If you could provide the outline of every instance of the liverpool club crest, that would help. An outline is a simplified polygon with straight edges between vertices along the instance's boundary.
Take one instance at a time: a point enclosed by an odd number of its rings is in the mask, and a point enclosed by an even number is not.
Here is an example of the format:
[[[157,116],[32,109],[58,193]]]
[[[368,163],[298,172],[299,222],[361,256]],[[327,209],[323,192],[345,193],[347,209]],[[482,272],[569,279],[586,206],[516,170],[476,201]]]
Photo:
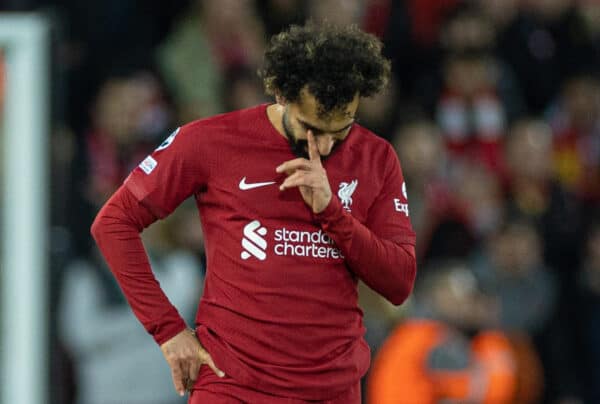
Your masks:
[[[338,196],[345,210],[351,211],[352,200],[352,196],[357,186],[358,180],[356,179],[350,182],[341,182],[339,186]]]

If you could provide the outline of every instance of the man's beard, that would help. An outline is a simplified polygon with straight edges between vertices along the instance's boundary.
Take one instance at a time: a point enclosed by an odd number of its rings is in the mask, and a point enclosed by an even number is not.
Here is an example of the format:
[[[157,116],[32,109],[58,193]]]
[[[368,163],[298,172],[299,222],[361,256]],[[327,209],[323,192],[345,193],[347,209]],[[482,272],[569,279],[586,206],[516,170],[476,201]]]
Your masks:
[[[282,124],[285,134],[285,135],[288,140],[291,149],[294,155],[301,158],[310,159],[308,151],[308,140],[302,139],[297,139],[290,124],[286,109],[283,114],[282,119]],[[331,155],[337,146],[338,146],[339,142],[336,142],[332,148],[329,154],[325,156],[321,155],[321,160],[324,161]]]
[[[297,139],[294,135],[293,130],[291,127],[287,113],[287,108],[283,114],[282,119],[282,123],[285,134],[288,141],[293,154],[297,156],[297,157],[309,159],[308,148],[308,140]]]

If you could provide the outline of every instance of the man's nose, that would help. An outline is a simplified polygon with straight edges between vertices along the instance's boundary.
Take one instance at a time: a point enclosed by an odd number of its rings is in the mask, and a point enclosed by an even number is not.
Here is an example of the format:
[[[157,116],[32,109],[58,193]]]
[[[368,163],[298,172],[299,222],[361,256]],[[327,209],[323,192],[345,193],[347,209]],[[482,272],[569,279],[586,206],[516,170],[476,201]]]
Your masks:
[[[321,135],[316,138],[317,146],[319,153],[321,156],[325,156],[329,155],[334,145],[335,141],[332,135]]]

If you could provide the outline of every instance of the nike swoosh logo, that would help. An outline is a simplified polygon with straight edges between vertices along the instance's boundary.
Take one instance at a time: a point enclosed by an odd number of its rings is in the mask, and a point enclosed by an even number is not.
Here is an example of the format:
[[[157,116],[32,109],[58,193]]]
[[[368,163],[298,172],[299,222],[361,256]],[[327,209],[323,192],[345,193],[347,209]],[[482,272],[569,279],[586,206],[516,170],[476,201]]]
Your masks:
[[[250,183],[246,183],[246,177],[243,177],[239,184],[239,189],[242,190],[248,190],[256,188],[270,185],[275,184],[275,181],[268,182]]]

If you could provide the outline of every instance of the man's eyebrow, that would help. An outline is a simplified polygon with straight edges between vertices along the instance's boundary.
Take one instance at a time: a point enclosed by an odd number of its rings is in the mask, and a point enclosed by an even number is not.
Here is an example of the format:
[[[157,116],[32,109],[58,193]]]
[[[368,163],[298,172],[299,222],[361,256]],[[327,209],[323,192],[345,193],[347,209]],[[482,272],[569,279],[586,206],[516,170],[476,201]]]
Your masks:
[[[306,122],[299,118],[298,117],[298,121],[304,126],[308,129],[309,129],[315,132],[322,133],[335,133],[343,131],[347,129],[352,126],[355,122],[355,119],[353,118],[352,122],[351,122],[342,128],[341,128],[337,130],[332,130],[330,131],[321,129],[310,124]]]

